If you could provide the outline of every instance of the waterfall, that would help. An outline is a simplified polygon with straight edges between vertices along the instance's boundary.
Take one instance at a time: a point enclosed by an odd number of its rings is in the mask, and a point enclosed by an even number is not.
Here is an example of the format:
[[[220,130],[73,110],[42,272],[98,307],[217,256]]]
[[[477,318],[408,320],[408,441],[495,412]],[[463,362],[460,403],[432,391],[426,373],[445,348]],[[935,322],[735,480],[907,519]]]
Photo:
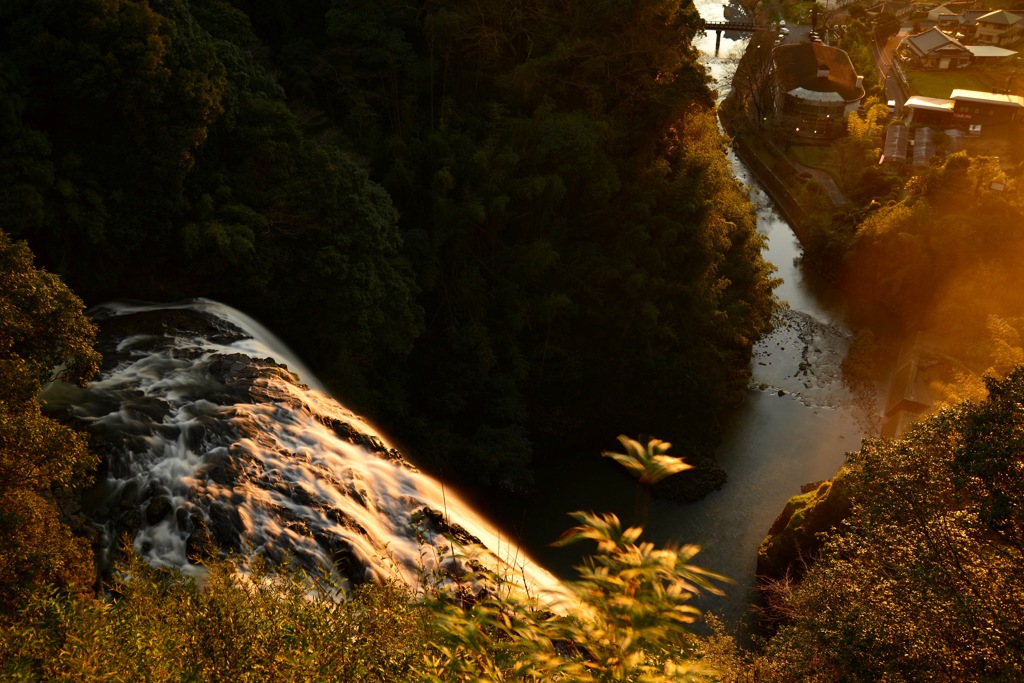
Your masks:
[[[273,335],[239,311],[213,301],[200,300],[179,304],[160,305],[108,304],[89,311],[100,324],[104,369],[87,389],[52,384],[41,396],[49,410],[63,410],[92,433],[106,457],[96,485],[86,498],[87,510],[100,529],[102,557],[108,560],[124,536],[147,562],[200,576],[204,570],[195,560],[203,550],[235,551],[241,559],[261,554],[276,564],[287,560],[313,570],[331,572],[348,583],[395,578],[415,587],[424,575],[459,575],[478,562],[525,586],[535,595],[558,592],[560,583],[437,481],[417,471],[371,426],[326,394],[313,375]]]

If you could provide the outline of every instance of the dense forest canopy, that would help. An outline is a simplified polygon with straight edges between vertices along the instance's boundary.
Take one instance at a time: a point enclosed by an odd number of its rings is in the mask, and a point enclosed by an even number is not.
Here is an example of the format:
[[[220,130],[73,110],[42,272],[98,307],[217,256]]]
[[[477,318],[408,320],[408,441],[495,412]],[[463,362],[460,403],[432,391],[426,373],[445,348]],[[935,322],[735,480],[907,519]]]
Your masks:
[[[284,335],[347,403],[388,427],[418,459],[449,477],[517,487],[527,484],[534,451],[607,440],[619,432],[664,434],[692,449],[714,443],[716,414],[742,390],[751,344],[771,324],[773,286],[745,193],[729,173],[704,69],[690,41],[702,24],[692,4],[671,0],[607,0],[591,3],[368,0],[300,3],[234,0],[15,0],[0,7],[0,123],[5,149],[0,164],[0,201],[7,231],[28,241],[44,267],[60,275],[90,304],[110,298],[176,299],[204,295],[241,307]]]

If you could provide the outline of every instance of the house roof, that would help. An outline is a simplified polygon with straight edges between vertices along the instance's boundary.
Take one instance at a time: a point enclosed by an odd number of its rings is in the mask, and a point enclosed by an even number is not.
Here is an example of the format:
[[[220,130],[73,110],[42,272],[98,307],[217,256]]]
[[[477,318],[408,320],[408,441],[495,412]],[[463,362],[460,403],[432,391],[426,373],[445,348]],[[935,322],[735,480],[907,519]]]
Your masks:
[[[1016,108],[1024,108],[1024,97],[1014,95],[959,89],[954,89],[950,95],[950,99],[957,101],[971,102],[1004,105]]]
[[[967,49],[957,40],[937,28],[933,27],[919,34],[906,38],[907,45],[920,56],[948,53],[968,53]]]
[[[991,13],[991,9],[970,9],[965,12],[961,13],[952,12],[939,14],[938,18],[939,22],[953,22],[953,20],[958,23],[965,26],[973,26],[977,21],[979,16]]]
[[[935,98],[920,96],[912,96],[903,104],[904,108],[913,108],[934,111],[952,111],[954,106],[953,100],[949,99]]]
[[[1003,10],[994,10],[977,18],[977,22],[981,22],[999,25],[1010,26],[1014,25],[1021,21],[1022,17],[1016,14]]]
[[[845,51],[818,42],[785,44],[776,47],[773,53],[777,76],[781,89],[788,93],[799,88],[816,93],[837,93],[846,103],[860,99],[865,93],[849,57]]]
[[[970,45],[966,48],[977,58],[994,58],[1007,57],[1018,53],[1016,51],[989,45]]]
[[[829,103],[842,104],[846,101],[843,96],[837,92],[831,91],[817,91],[801,87],[797,87],[786,92],[797,97],[802,100]]]

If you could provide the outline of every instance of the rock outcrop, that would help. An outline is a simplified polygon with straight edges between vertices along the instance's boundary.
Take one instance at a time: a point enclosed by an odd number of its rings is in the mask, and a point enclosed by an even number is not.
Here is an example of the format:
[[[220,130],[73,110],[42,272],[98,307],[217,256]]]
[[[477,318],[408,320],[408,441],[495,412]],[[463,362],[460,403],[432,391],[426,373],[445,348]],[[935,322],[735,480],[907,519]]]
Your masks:
[[[846,470],[841,469],[832,480],[808,484],[802,487],[802,493],[790,499],[769,530],[768,534],[759,547],[756,572],[759,580],[779,580],[787,577],[799,581],[821,546],[822,540],[819,535],[836,527],[849,515],[851,505],[844,479]]]

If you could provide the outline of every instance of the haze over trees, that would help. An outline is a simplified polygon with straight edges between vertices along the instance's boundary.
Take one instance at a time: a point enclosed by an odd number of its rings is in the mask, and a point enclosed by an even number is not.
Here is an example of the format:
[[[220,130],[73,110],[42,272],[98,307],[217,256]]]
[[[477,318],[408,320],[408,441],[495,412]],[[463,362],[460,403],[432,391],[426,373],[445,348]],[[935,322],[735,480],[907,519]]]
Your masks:
[[[892,201],[871,213],[858,227],[845,258],[846,286],[863,310],[873,310],[873,320],[887,317],[905,331],[924,330],[943,339],[946,351],[955,357],[955,371],[942,390],[951,404],[963,398],[982,398],[986,392],[981,378],[987,374],[1000,377],[1024,359],[1021,339],[1024,304],[1018,285],[1024,244],[1018,227],[1024,222],[1024,209],[1018,196],[1019,178],[1013,171],[1006,171],[995,157],[971,157],[960,151],[910,179],[900,201]]]

